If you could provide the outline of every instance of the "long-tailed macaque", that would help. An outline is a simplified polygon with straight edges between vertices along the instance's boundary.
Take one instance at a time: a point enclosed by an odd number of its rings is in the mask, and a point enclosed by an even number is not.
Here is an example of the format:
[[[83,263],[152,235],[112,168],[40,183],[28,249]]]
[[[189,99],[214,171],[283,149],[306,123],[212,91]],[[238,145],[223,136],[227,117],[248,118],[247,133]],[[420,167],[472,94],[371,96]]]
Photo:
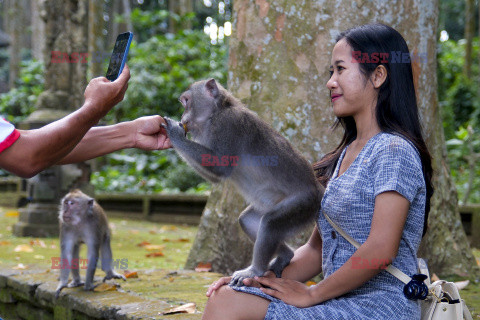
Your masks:
[[[100,251],[102,262],[102,269],[106,274],[103,281],[114,278],[126,280],[124,276],[113,271],[112,266],[112,253],[110,243],[110,231],[105,213],[95,200],[79,190],[73,190],[62,199],[59,212],[60,232],[61,260],[60,271],[60,282],[56,290],[56,297],[58,297],[62,289],[67,286],[70,270],[71,269],[73,277],[73,281],[68,284],[68,287],[75,287],[83,285],[85,290],[94,290],[93,280]],[[87,267],[85,284],[81,281],[79,273],[79,248],[81,243],[87,244]]]
[[[165,129],[174,148],[184,160],[206,179],[215,183],[225,180],[231,181],[249,204],[240,216],[239,221],[242,228],[254,243],[253,261],[250,267],[234,272],[231,285],[243,286],[243,279],[262,275],[268,270],[273,270],[278,277],[293,256],[293,250],[283,241],[314,219],[319,209],[323,190],[316,181],[311,165],[288,141],[252,112],[213,79],[195,82],[179,98],[185,109],[180,124],[166,117]],[[191,140],[186,138],[186,131],[190,132]],[[272,261],[276,253],[276,259]]]

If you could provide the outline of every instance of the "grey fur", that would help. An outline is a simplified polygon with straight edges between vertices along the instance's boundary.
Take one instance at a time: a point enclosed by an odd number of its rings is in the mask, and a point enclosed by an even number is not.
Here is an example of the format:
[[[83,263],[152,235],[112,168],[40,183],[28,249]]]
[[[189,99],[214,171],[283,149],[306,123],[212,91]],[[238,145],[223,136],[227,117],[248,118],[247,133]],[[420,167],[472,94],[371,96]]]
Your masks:
[[[84,285],[84,290],[94,290],[93,281],[99,255],[101,250],[102,269],[106,274],[103,281],[114,278],[126,280],[124,276],[113,271],[112,264],[112,253],[110,243],[110,232],[106,215],[103,210],[94,199],[88,196],[79,190],[74,190],[66,195],[61,201],[59,213],[60,229],[61,265],[64,261],[68,261],[68,265],[72,267],[74,259],[79,262],[79,248],[81,243],[87,244],[87,257],[88,263],[85,284],[81,281],[79,273],[79,268],[72,268],[73,281],[67,285],[70,271],[69,268],[62,267],[60,273],[60,281],[56,291],[56,299],[64,287],[75,287]]]
[[[180,156],[204,178],[215,183],[229,178],[250,205],[240,215],[239,222],[245,232],[255,244],[252,264],[248,268],[234,272],[231,284],[241,286],[244,279],[263,275],[268,269],[273,270],[278,277],[293,256],[293,251],[283,241],[314,220],[319,209],[323,190],[316,181],[311,165],[287,140],[251,111],[213,79],[195,82],[179,99],[186,109],[179,124],[167,118],[165,128],[173,146]],[[235,167],[231,162],[226,166],[215,165],[211,167],[201,156],[206,154],[211,155],[211,159],[233,159],[238,156],[240,160]],[[187,139],[183,124],[191,134],[191,140]],[[257,161],[253,163],[246,163],[252,159]],[[272,260],[276,253],[278,259]]]

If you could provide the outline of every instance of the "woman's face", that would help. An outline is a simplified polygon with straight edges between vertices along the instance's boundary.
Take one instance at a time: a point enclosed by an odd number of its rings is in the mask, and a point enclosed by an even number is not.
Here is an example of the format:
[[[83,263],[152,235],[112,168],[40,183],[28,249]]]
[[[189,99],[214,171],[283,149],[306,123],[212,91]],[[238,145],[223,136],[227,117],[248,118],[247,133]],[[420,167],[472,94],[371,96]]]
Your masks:
[[[330,91],[334,114],[338,117],[355,116],[361,113],[372,111],[376,104],[377,93],[374,88],[372,82],[367,79],[363,73],[361,73],[359,63],[353,62],[352,53],[352,49],[345,39],[341,39],[335,46],[332,53],[331,66],[330,65],[331,76],[326,85]]]

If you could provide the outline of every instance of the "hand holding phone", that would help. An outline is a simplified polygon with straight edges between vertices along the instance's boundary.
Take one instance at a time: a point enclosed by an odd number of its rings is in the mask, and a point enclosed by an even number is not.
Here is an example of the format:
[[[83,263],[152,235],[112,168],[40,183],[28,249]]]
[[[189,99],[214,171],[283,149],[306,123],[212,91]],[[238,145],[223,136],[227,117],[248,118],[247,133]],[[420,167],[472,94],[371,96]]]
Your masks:
[[[121,73],[125,65],[129,49],[133,36],[133,32],[126,32],[119,35],[116,40],[115,44],[110,61],[107,72],[106,77],[108,80],[112,81],[116,80]]]

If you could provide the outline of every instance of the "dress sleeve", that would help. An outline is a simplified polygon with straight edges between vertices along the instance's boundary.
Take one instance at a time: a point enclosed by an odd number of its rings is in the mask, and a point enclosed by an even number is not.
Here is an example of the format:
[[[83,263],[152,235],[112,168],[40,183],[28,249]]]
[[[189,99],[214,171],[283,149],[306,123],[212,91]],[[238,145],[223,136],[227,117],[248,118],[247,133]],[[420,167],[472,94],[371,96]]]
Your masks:
[[[19,131],[15,129],[14,125],[10,123],[2,118],[0,118],[0,153],[2,152],[9,147],[18,139],[20,135]]]
[[[414,199],[416,195],[425,185],[420,158],[415,148],[406,141],[399,137],[395,137],[385,145],[381,146],[374,158],[371,169],[373,171],[374,183],[374,196],[387,191],[395,191],[399,193],[411,203]]]

